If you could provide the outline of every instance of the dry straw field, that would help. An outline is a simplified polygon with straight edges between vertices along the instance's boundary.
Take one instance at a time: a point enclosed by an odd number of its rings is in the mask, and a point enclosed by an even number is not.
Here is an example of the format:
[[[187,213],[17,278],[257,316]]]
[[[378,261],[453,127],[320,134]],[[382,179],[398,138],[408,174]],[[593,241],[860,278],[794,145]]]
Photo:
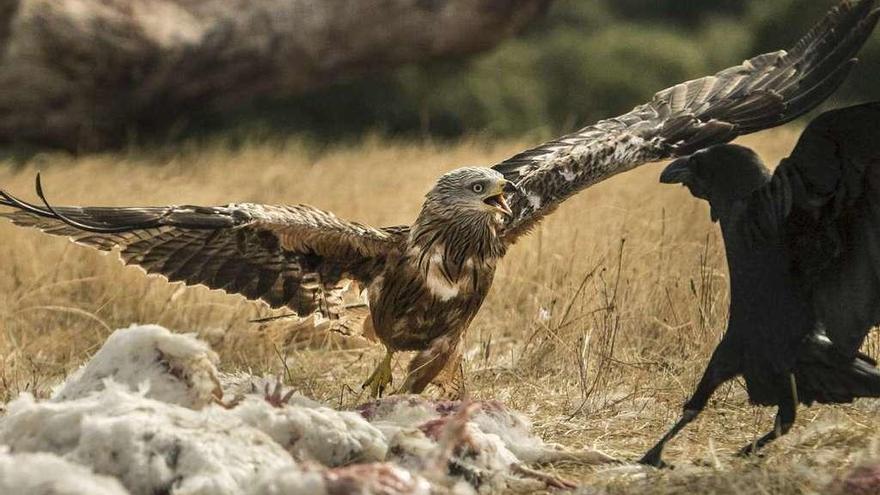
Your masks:
[[[660,165],[651,165],[607,181],[569,201],[531,236],[516,245],[502,264],[489,298],[469,331],[466,352],[467,391],[472,397],[498,399],[529,415],[543,438],[572,447],[592,446],[624,460],[636,459],[675,420],[725,326],[727,307],[726,270],[718,228],[708,220],[707,207],[682,189],[657,184]],[[186,290],[121,266],[114,258],[3,223],[0,236],[0,404],[26,390],[45,397],[54,383],[93,354],[112,330],[136,322],[158,324],[181,331],[200,333],[220,354],[223,369],[283,374],[286,382],[316,399],[343,406],[358,402],[359,384],[382,354],[378,347],[318,336],[288,319],[259,324],[249,320],[272,314],[260,305],[200,288]],[[358,145],[318,151],[299,142],[237,145],[202,145],[169,154],[133,152],[80,157],[39,155],[24,166],[0,166],[0,185],[30,198],[34,173],[41,169],[49,198],[59,204],[212,204],[243,201],[309,203],[351,219],[381,225],[408,223],[415,218],[424,195],[439,174],[456,166],[493,163],[531,144],[524,142],[485,143],[477,138],[453,145],[404,144],[368,139]],[[668,447],[667,456],[675,470],[649,471],[619,467],[550,466],[551,470],[609,493],[828,493],[854,467],[880,456],[880,403],[864,401],[851,405],[803,409],[792,434],[768,448],[763,458],[742,460],[731,454],[771,426],[774,410],[750,407],[740,383],[734,382],[718,391],[708,411]],[[791,128],[744,139],[773,164],[790,149],[798,133]]]

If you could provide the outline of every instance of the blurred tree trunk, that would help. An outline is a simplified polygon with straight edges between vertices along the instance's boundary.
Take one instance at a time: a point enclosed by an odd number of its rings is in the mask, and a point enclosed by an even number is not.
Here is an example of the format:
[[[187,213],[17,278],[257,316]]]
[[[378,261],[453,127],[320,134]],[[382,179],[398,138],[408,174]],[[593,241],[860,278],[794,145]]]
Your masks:
[[[104,148],[124,143],[130,131],[166,129],[182,122],[196,110],[225,110],[258,96],[281,96],[301,93],[341,78],[435,57],[457,56],[486,50],[523,27],[553,0],[0,0],[0,141],[33,143],[76,150]]]

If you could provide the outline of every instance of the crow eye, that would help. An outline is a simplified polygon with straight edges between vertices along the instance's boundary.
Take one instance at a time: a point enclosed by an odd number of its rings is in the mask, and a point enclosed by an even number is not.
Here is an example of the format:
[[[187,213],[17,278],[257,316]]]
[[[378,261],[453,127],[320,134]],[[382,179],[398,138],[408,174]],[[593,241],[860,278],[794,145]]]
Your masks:
[[[476,193],[482,193],[484,189],[484,187],[481,183],[477,183],[472,186],[472,190]]]

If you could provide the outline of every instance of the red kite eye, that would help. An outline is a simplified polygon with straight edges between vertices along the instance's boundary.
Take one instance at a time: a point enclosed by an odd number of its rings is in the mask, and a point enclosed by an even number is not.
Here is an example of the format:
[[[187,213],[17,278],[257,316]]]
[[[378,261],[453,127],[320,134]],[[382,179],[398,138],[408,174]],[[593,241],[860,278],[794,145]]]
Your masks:
[[[472,190],[476,193],[482,193],[484,189],[484,187],[481,183],[477,183],[472,186]]]

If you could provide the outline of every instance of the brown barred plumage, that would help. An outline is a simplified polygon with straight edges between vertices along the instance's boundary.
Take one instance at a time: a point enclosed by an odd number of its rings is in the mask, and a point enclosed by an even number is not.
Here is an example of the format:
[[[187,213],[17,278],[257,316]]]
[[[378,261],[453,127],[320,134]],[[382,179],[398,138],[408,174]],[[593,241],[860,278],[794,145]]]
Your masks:
[[[593,184],[647,162],[687,154],[707,146],[732,140],[737,136],[783,124],[817,106],[840,85],[854,63],[852,59],[872,31],[880,14],[874,7],[876,0],[844,1],[790,50],[762,55],[708,77],[680,84],[656,94],[653,100],[620,117],[606,120],[519,154],[491,168],[464,168],[443,175],[428,195],[420,215],[412,226],[376,228],[349,222],[312,207],[235,204],[219,207],[178,206],[137,208],[33,206],[2,192],[0,204],[21,210],[0,214],[23,226],[35,227],[105,251],[118,249],[124,262],[189,285],[202,285],[260,300],[273,307],[287,307],[304,316],[317,311],[333,317],[342,310],[337,291],[349,279],[368,289],[371,316],[366,334],[374,333],[390,350],[421,350],[413,360],[403,389],[419,393],[450,361],[458,363],[460,338],[478,311],[492,283],[495,267],[507,247],[567,198]],[[390,354],[369,381],[377,394],[390,380]]]
[[[71,226],[57,219],[20,211],[2,214],[18,225],[38,228],[47,233],[69,237],[74,242],[107,251],[117,248],[124,263],[187,285],[202,285],[262,301],[274,308],[288,307],[304,317],[316,311],[332,316],[339,312],[334,292],[345,278],[368,281],[380,267],[382,256],[405,237],[402,229],[377,229],[340,220],[332,214],[306,206],[278,206],[247,204],[234,204],[222,207],[204,207],[182,206],[131,208],[57,207],[57,211],[68,218],[100,226],[109,226],[156,221],[161,223],[157,227],[110,234],[94,233]]]

